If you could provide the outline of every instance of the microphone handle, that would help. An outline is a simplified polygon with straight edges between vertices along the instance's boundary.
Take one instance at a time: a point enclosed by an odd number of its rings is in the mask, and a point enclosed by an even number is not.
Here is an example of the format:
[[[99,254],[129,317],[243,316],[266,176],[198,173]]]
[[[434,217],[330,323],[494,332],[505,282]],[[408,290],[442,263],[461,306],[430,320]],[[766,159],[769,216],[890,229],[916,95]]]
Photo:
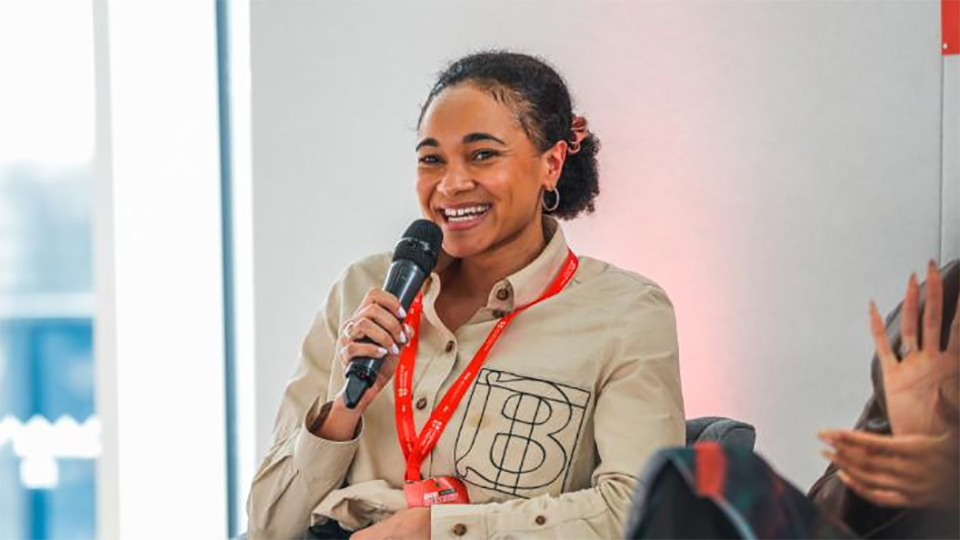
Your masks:
[[[409,260],[399,259],[391,263],[383,289],[397,297],[405,310],[409,310],[426,277],[426,273],[416,264]],[[354,409],[359,403],[363,395],[374,383],[383,360],[378,358],[359,357],[352,359],[346,374],[347,382],[344,392],[344,402],[349,409]],[[374,343],[366,337],[358,341],[366,343]]]

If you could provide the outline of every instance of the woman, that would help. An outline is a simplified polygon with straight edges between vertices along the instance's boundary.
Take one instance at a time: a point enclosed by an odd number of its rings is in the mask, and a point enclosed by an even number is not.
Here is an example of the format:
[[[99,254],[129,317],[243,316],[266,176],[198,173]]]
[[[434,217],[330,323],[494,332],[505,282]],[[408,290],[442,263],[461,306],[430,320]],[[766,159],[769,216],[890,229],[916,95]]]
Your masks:
[[[304,342],[298,370],[286,390],[278,416],[273,444],[254,481],[248,505],[251,537],[299,537],[312,524],[314,534],[359,538],[486,538],[510,533],[525,538],[608,538],[620,536],[636,478],[647,457],[659,447],[684,443],[684,424],[674,312],[664,291],[646,278],[570,252],[555,217],[568,219],[592,210],[598,187],[596,154],[600,145],[582,117],[574,115],[564,80],[540,59],[504,51],[470,55],[450,65],[440,76],[423,107],[418,128],[418,196],[423,215],[443,228],[443,255],[422,289],[422,314],[413,321],[394,297],[379,290],[391,259],[388,253],[368,258],[349,267],[334,288]],[[510,322],[479,368],[433,448],[411,457],[415,444],[402,448],[397,431],[411,437],[396,413],[397,395],[413,404],[414,437],[428,420],[501,319]],[[384,357],[380,377],[355,410],[345,408],[340,393],[349,359],[360,356]],[[402,350],[414,350],[410,388],[391,379]],[[426,504],[449,498],[458,504]]]

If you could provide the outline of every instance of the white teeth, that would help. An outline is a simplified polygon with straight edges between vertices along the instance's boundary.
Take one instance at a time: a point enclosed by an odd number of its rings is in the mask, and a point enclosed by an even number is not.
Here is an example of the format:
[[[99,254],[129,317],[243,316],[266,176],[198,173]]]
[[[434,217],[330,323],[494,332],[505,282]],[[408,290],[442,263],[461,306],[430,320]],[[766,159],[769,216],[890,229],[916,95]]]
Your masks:
[[[443,209],[444,214],[450,221],[464,221],[481,215],[487,211],[490,207],[490,205],[479,205],[477,206],[460,208],[458,209]]]

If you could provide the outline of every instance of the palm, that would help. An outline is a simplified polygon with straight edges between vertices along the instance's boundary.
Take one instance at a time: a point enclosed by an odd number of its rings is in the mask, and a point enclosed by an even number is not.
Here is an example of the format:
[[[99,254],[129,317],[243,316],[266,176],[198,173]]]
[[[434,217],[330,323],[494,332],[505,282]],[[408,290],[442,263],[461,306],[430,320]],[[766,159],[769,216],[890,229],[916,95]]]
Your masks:
[[[941,388],[947,384],[954,384],[960,372],[960,357],[949,349],[945,351],[938,351],[932,355],[929,351],[918,351],[908,355],[900,362],[883,370],[886,398],[889,418],[894,434],[899,435],[917,434],[936,435],[943,433],[947,427],[937,411]]]
[[[957,316],[953,318],[947,350],[940,351],[940,338],[943,321],[942,307],[943,303],[942,282],[937,269],[932,263],[928,270],[926,297],[926,308],[923,320],[923,344],[918,339],[919,288],[915,276],[911,276],[904,301],[901,326],[901,342],[907,348],[899,361],[888,343],[883,323],[875,306],[871,305],[871,326],[882,370],[888,415],[894,435],[941,435],[951,426],[942,413],[944,390],[948,393],[960,378],[960,358]]]

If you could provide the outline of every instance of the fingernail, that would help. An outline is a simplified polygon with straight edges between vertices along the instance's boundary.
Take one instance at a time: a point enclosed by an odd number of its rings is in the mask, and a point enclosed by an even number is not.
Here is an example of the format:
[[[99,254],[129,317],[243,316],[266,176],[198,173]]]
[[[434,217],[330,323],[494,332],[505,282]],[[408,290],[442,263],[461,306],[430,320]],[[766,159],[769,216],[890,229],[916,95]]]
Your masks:
[[[408,340],[406,333],[403,329],[399,334],[399,339],[402,344],[407,344]]]
[[[387,355],[388,352],[387,349],[380,347],[378,349],[378,354],[380,358],[381,358]]]
[[[400,306],[399,311],[398,309],[398,314],[401,319],[405,319],[407,316],[406,310],[402,307],[404,306]]]
[[[404,325],[407,336],[412,339],[414,335],[414,329],[409,325],[404,324],[406,325]]]
[[[391,347],[391,352],[395,355],[399,355],[400,352],[398,346],[395,344],[394,343]]]

